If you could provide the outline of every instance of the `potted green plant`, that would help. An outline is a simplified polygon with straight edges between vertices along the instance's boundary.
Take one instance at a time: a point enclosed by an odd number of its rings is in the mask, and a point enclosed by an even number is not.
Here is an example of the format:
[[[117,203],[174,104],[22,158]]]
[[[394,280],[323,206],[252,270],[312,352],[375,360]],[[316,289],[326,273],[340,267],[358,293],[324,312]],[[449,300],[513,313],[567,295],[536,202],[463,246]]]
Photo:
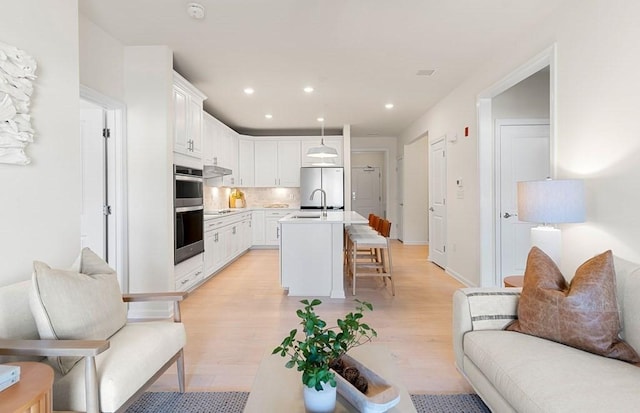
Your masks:
[[[284,366],[290,368],[296,367],[302,373],[305,407],[309,412],[334,412],[336,399],[336,384],[335,375],[331,368],[332,363],[337,360],[350,349],[370,341],[377,336],[377,332],[362,321],[364,311],[373,310],[373,306],[367,302],[356,300],[356,310],[345,315],[344,319],[338,319],[335,326],[330,326],[316,314],[315,307],[321,304],[321,300],[315,299],[311,301],[305,299],[300,301],[304,305],[304,309],[298,309],[296,313],[300,320],[304,337],[298,338],[298,329],[294,329],[285,337],[280,345],[271,353],[290,358]]]

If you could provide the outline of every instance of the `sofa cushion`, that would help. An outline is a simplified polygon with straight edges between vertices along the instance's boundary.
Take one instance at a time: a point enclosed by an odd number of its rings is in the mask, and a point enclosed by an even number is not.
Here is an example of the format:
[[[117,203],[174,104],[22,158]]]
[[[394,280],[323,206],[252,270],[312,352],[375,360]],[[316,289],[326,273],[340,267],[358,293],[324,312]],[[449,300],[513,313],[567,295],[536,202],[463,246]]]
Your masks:
[[[634,363],[640,362],[640,358],[633,348],[619,338],[620,325],[616,295],[616,283],[611,250],[599,255],[587,261],[578,268],[569,286],[553,261],[537,247],[533,247],[529,253],[522,292],[518,306],[518,320],[508,326],[507,329],[552,340],[594,353]]]
[[[635,411],[640,404],[640,393],[637,388],[640,381],[640,369],[631,364],[617,360],[600,356],[547,340],[510,331],[488,330],[467,332],[464,337],[464,351],[466,356],[464,370],[473,370],[473,366],[465,365],[470,362],[482,372],[484,376],[513,408],[520,413],[531,412],[559,413],[614,412],[624,412]]]
[[[96,357],[96,364],[100,395],[100,412],[114,412],[139,389],[164,365],[183,348],[186,342],[186,336],[183,324],[166,321],[154,321],[127,324],[110,338],[110,348]],[[84,358],[76,367],[62,378],[58,372],[53,387],[53,405],[55,411],[85,411],[84,368]]]
[[[89,249],[84,249],[81,254],[80,268],[84,273],[71,270],[53,269],[41,262],[34,262],[33,284],[30,305],[41,339],[72,339],[103,340],[109,338],[126,323],[127,309],[122,297],[115,272]],[[50,357],[53,366],[64,375],[79,361],[81,357]]]

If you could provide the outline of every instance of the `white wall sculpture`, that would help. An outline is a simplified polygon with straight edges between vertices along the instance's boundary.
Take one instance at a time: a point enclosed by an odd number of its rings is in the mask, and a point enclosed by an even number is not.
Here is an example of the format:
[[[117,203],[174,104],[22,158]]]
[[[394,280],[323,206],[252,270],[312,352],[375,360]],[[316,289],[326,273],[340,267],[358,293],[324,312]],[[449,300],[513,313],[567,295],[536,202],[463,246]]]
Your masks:
[[[33,141],[34,131],[31,126],[31,121],[29,112],[30,100],[33,90],[32,81],[35,77],[36,63],[34,59],[22,50],[0,42],[0,163],[26,165],[31,163],[24,150],[29,143]]]

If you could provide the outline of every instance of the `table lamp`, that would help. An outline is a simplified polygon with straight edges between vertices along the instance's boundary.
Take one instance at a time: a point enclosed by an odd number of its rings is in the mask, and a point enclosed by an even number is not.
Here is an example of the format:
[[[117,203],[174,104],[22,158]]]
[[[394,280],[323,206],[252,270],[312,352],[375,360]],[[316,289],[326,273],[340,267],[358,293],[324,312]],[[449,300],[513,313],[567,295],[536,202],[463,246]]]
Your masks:
[[[531,246],[536,246],[542,250],[558,265],[560,264],[561,250],[562,243],[561,238],[561,231],[552,224],[585,222],[584,189],[583,180],[547,180],[517,182],[517,199],[518,219],[521,221],[541,224],[531,228]]]

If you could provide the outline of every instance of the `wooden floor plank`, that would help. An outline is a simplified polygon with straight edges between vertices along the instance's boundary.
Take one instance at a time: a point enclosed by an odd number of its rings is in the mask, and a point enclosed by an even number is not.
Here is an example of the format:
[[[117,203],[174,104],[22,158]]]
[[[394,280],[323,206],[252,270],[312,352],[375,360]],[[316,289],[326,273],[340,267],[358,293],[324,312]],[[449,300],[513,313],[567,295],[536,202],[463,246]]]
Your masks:
[[[250,391],[260,361],[264,355],[279,344],[284,336],[299,323],[294,311],[301,306],[299,297],[288,297],[279,286],[278,250],[251,250],[196,290],[182,303],[182,318],[187,331],[187,345],[185,349],[185,363],[188,391]],[[473,391],[466,381],[455,369],[452,347],[452,294],[461,284],[435,265],[427,261],[427,246],[410,246],[394,241],[392,247],[396,293],[395,298],[379,278],[358,279],[356,297],[374,304],[374,311],[365,314],[365,320],[379,332],[376,342],[386,344],[394,357],[401,378],[410,393],[467,393]],[[334,321],[355,308],[349,285],[346,280],[347,299],[324,299],[317,312],[328,321]],[[177,380],[174,368],[170,368],[149,390],[156,391],[177,391]]]

